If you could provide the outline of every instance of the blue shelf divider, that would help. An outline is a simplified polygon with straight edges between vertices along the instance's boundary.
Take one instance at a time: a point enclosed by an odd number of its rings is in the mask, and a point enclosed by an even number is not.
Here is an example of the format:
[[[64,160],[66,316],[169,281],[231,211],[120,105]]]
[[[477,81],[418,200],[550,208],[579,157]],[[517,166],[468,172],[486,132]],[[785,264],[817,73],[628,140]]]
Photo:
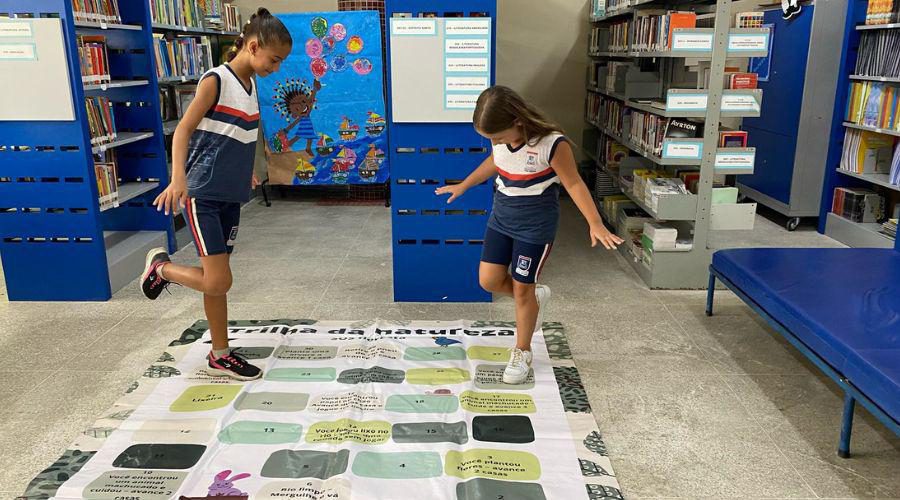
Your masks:
[[[391,82],[390,59],[388,54],[388,106],[390,158],[392,174],[391,180],[394,295],[396,302],[489,302],[492,296],[481,288],[478,281],[478,269],[486,225],[492,205],[493,189],[491,182],[475,187],[448,206],[446,196],[435,196],[434,190],[443,185],[461,181],[490,154],[491,143],[476,133],[470,123],[395,123],[391,111]],[[386,18],[402,12],[417,18],[421,12],[437,13],[438,17],[486,15],[492,19],[491,42],[491,84],[495,82],[496,0],[386,0]],[[385,38],[390,55],[390,27],[388,22]]]
[[[83,301],[108,300],[117,289],[139,275],[144,253],[149,247],[163,245],[175,251],[172,218],[156,211],[149,203],[166,187],[168,180],[148,2],[120,0],[119,5],[125,28],[110,25],[106,29],[75,22],[71,0],[0,0],[0,16],[19,18],[57,18],[61,20],[76,119],[70,122],[33,121],[21,122],[0,121],[0,248],[9,299],[31,301]],[[103,95],[113,102],[118,134],[139,133],[147,137],[121,146],[107,145],[116,148],[121,185],[135,182],[157,183],[154,188],[145,192],[106,211],[100,211],[84,97]],[[105,35],[108,44],[110,72],[114,81],[141,81],[146,83],[103,89],[82,84],[76,38],[80,33]]]

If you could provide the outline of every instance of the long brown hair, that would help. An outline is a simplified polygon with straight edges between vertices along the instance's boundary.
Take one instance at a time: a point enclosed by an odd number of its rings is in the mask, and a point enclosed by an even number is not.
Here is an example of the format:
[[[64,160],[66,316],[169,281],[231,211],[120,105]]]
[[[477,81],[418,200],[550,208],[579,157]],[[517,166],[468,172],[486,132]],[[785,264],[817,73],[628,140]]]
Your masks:
[[[227,55],[227,61],[233,60],[251,38],[255,37],[259,43],[260,47],[264,47],[271,43],[275,43],[287,46],[293,46],[293,39],[289,32],[282,22],[270,13],[268,9],[261,7],[252,15],[247,23],[243,27],[240,35]]]
[[[493,134],[501,132],[520,124],[522,128],[526,143],[533,146],[542,138],[555,132],[564,133],[561,127],[549,119],[540,111],[526,102],[520,95],[510,88],[498,85],[489,88],[481,93],[477,101],[473,117],[473,123],[476,129],[487,134]]]

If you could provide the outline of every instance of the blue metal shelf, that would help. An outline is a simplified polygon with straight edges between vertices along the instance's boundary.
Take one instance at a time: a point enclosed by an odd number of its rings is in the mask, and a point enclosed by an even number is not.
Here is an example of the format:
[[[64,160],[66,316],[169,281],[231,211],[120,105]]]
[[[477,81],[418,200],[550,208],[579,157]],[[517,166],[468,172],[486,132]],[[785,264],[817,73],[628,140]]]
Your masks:
[[[168,179],[153,54],[149,11],[147,2],[119,1],[123,24],[75,23],[70,0],[32,0],[24,4],[18,0],[0,0],[0,11],[12,13],[15,17],[60,18],[67,51],[68,70],[76,117],[72,122],[0,122],[0,250],[10,300],[108,300],[116,289],[139,275],[136,257],[148,244],[167,244],[172,251],[175,243],[172,219],[157,211],[149,203],[165,188]],[[147,182],[140,193],[113,209],[100,212],[84,98],[86,93],[108,97],[112,102],[120,138],[135,138],[116,145],[121,183]],[[83,32],[105,35],[108,41],[110,72],[115,81],[105,86],[82,84],[75,34]]]
[[[415,302],[489,302],[492,296],[479,286],[478,270],[486,224],[492,207],[493,189],[490,182],[472,189],[448,206],[446,196],[436,196],[433,191],[440,186],[461,181],[485,159],[490,151],[490,143],[476,133],[470,123],[395,123],[388,105],[391,176],[394,294],[396,301]],[[386,0],[386,17],[391,18],[396,13],[409,13],[415,18],[422,12],[435,12],[442,17],[451,12],[469,16],[473,13],[485,13],[493,20],[491,47],[492,52],[491,85],[495,81],[496,0],[445,0],[426,2],[418,0]],[[388,74],[388,103],[391,103],[390,68]],[[386,33],[387,47],[390,55],[390,34]]]

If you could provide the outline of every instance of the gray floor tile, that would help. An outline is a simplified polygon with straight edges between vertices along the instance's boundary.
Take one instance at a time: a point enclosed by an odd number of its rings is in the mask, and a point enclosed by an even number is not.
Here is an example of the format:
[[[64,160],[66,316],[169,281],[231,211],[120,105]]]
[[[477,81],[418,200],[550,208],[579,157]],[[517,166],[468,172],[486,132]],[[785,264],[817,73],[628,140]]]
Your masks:
[[[464,320],[486,320],[491,319],[491,315],[492,307],[490,303],[484,303],[480,304],[468,303],[464,304],[458,303],[400,303],[399,307],[401,311],[408,320],[437,320],[441,321]]]
[[[228,295],[232,302],[288,302],[293,301],[315,303],[319,301],[337,273],[343,260],[339,257],[322,257],[313,259],[297,259],[287,264],[283,261],[274,261],[263,259],[246,261],[245,265],[233,268],[234,284]]]
[[[390,260],[384,258],[350,257],[344,260],[340,269],[335,276],[323,299],[324,304],[357,303],[388,303],[393,301],[393,293],[392,264]]]
[[[51,376],[54,372],[49,366],[44,370],[0,371],[0,379],[4,380],[0,388],[0,408],[4,408],[11,404],[26,393],[34,389],[39,384]]]
[[[382,320],[401,321],[408,320],[401,308],[399,304],[392,303],[372,304],[358,304],[323,302],[317,306],[312,315],[314,319],[322,321],[332,321],[353,320],[351,321],[382,319]]]

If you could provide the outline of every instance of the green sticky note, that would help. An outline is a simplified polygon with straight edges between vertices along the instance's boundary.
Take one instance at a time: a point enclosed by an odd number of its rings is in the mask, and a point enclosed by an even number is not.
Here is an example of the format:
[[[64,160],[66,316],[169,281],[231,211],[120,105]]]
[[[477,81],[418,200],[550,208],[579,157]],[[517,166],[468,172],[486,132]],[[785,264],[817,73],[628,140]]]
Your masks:
[[[467,351],[469,359],[477,360],[481,360],[495,362],[507,362],[511,354],[509,348],[486,346],[470,346]]]
[[[435,361],[458,360],[466,360],[466,353],[463,348],[456,346],[450,347],[413,347],[407,348],[404,354],[404,360],[413,361]]]
[[[405,452],[391,453],[359,452],[355,457],[352,467],[352,471],[356,476],[384,479],[417,479],[438,477],[442,475],[442,467],[440,455],[436,452]]]
[[[459,401],[457,397],[453,395],[435,395],[414,394],[410,395],[393,395],[388,398],[385,408],[387,411],[399,413],[454,413],[459,407]]]
[[[336,370],[333,368],[275,368],[268,370],[265,374],[265,380],[275,381],[298,382],[328,382],[336,380]]]
[[[460,397],[460,403],[463,409],[474,413],[497,414],[508,414],[535,413],[536,409],[534,401],[531,396],[522,394],[510,393],[464,391]]]
[[[406,379],[407,383],[417,385],[446,385],[464,383],[471,379],[469,371],[458,368],[415,368],[406,371]]]
[[[223,385],[200,385],[188,387],[170,406],[170,411],[175,412],[190,412],[215,410],[229,405],[241,390],[244,386],[235,384],[227,384]]]
[[[351,441],[362,444],[375,445],[387,442],[391,434],[391,423],[384,421],[358,421],[351,419],[341,419],[333,422],[318,422],[310,426],[305,440],[309,443],[324,443],[337,444],[347,441]]]
[[[299,442],[302,434],[302,426],[298,424],[292,424],[277,422],[255,421],[237,421],[228,426],[220,432],[218,438],[220,442],[228,444],[256,444],[267,445],[293,443]]]
[[[464,479],[475,477],[484,477],[494,479],[523,481],[536,480],[540,478],[541,474],[540,462],[535,455],[527,452],[490,449],[473,449],[465,451],[451,451],[447,453],[444,471],[448,475]]]

